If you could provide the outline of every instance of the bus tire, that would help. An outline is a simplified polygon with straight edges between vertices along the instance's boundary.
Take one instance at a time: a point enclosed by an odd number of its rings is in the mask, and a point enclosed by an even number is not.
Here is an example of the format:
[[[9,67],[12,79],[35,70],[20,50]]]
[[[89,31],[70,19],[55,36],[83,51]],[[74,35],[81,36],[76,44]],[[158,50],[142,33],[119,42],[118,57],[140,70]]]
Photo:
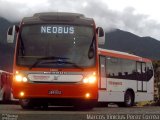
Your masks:
[[[30,99],[20,99],[19,102],[22,108],[25,109],[32,109],[33,107],[33,101]]]
[[[3,94],[2,103],[4,104],[9,103],[9,98],[7,93],[5,93]]]
[[[124,101],[125,107],[130,107],[134,105],[134,96],[132,92],[130,91],[126,91]]]
[[[122,103],[117,104],[121,107],[130,107],[134,105],[134,96],[132,92],[133,91],[127,90],[124,96],[124,102]]]
[[[96,106],[97,102],[96,100],[91,100],[89,101],[81,101],[77,102],[74,106],[76,110],[91,110]]]
[[[4,92],[2,99],[2,103],[5,104],[7,100],[6,98],[6,94]]]

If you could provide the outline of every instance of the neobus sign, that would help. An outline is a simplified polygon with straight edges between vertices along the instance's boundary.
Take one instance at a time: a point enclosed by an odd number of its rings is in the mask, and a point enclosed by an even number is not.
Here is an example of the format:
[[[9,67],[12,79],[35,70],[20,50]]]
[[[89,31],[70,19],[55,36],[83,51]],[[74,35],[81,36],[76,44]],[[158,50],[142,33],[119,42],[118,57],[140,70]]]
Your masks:
[[[41,33],[44,34],[44,33],[49,34],[74,34],[74,27],[72,26],[41,26]]]

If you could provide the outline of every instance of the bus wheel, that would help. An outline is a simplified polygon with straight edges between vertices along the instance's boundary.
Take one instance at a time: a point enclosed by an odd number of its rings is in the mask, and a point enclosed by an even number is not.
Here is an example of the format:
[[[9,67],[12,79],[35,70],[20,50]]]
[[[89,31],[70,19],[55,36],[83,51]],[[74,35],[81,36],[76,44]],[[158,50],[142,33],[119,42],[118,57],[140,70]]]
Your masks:
[[[7,104],[5,103],[9,103],[9,98],[7,94],[8,93],[5,93],[3,94],[2,103]]]
[[[2,103],[5,104],[7,100],[6,98],[6,94],[4,92],[2,99]]]
[[[92,100],[94,101],[90,100],[92,101],[80,101],[74,105],[75,109],[78,110],[90,110],[94,108],[96,106],[97,102],[98,101]]]
[[[133,106],[134,102],[134,97],[131,91],[128,91],[125,93],[124,102],[125,107],[129,107]]]
[[[20,99],[19,101],[22,108],[25,109],[32,109],[33,107],[33,101],[30,99]]]
[[[124,102],[122,103],[118,103],[118,106],[121,107],[130,107],[134,105],[134,96],[132,92],[130,91],[126,91],[124,98]]]

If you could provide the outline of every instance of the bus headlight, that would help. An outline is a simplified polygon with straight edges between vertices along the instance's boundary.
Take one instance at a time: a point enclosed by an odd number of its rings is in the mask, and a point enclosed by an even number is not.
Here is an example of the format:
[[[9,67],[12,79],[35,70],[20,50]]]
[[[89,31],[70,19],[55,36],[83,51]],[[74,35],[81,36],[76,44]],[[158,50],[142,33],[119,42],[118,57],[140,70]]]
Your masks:
[[[21,75],[17,75],[16,74],[15,79],[17,82],[21,82],[22,80],[22,76]]]
[[[91,83],[91,84],[95,83],[97,79],[95,75],[91,75],[89,76],[88,76],[83,79],[83,83]]]
[[[15,78],[16,81],[19,82],[27,82],[29,80],[27,78],[22,76],[23,75],[16,75]]]

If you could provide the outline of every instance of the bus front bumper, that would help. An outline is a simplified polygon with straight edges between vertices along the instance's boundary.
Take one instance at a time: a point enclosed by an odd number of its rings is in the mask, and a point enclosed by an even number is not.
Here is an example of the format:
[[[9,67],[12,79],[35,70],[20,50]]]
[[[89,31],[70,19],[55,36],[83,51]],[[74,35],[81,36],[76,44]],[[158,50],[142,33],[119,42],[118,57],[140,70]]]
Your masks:
[[[69,99],[98,99],[98,88],[96,84],[93,85],[89,84],[57,84],[50,83],[45,84],[39,83],[40,84],[34,83],[20,83],[16,84],[13,84],[13,94],[14,98],[21,99],[27,99],[42,98],[46,98],[52,99],[56,98]]]

